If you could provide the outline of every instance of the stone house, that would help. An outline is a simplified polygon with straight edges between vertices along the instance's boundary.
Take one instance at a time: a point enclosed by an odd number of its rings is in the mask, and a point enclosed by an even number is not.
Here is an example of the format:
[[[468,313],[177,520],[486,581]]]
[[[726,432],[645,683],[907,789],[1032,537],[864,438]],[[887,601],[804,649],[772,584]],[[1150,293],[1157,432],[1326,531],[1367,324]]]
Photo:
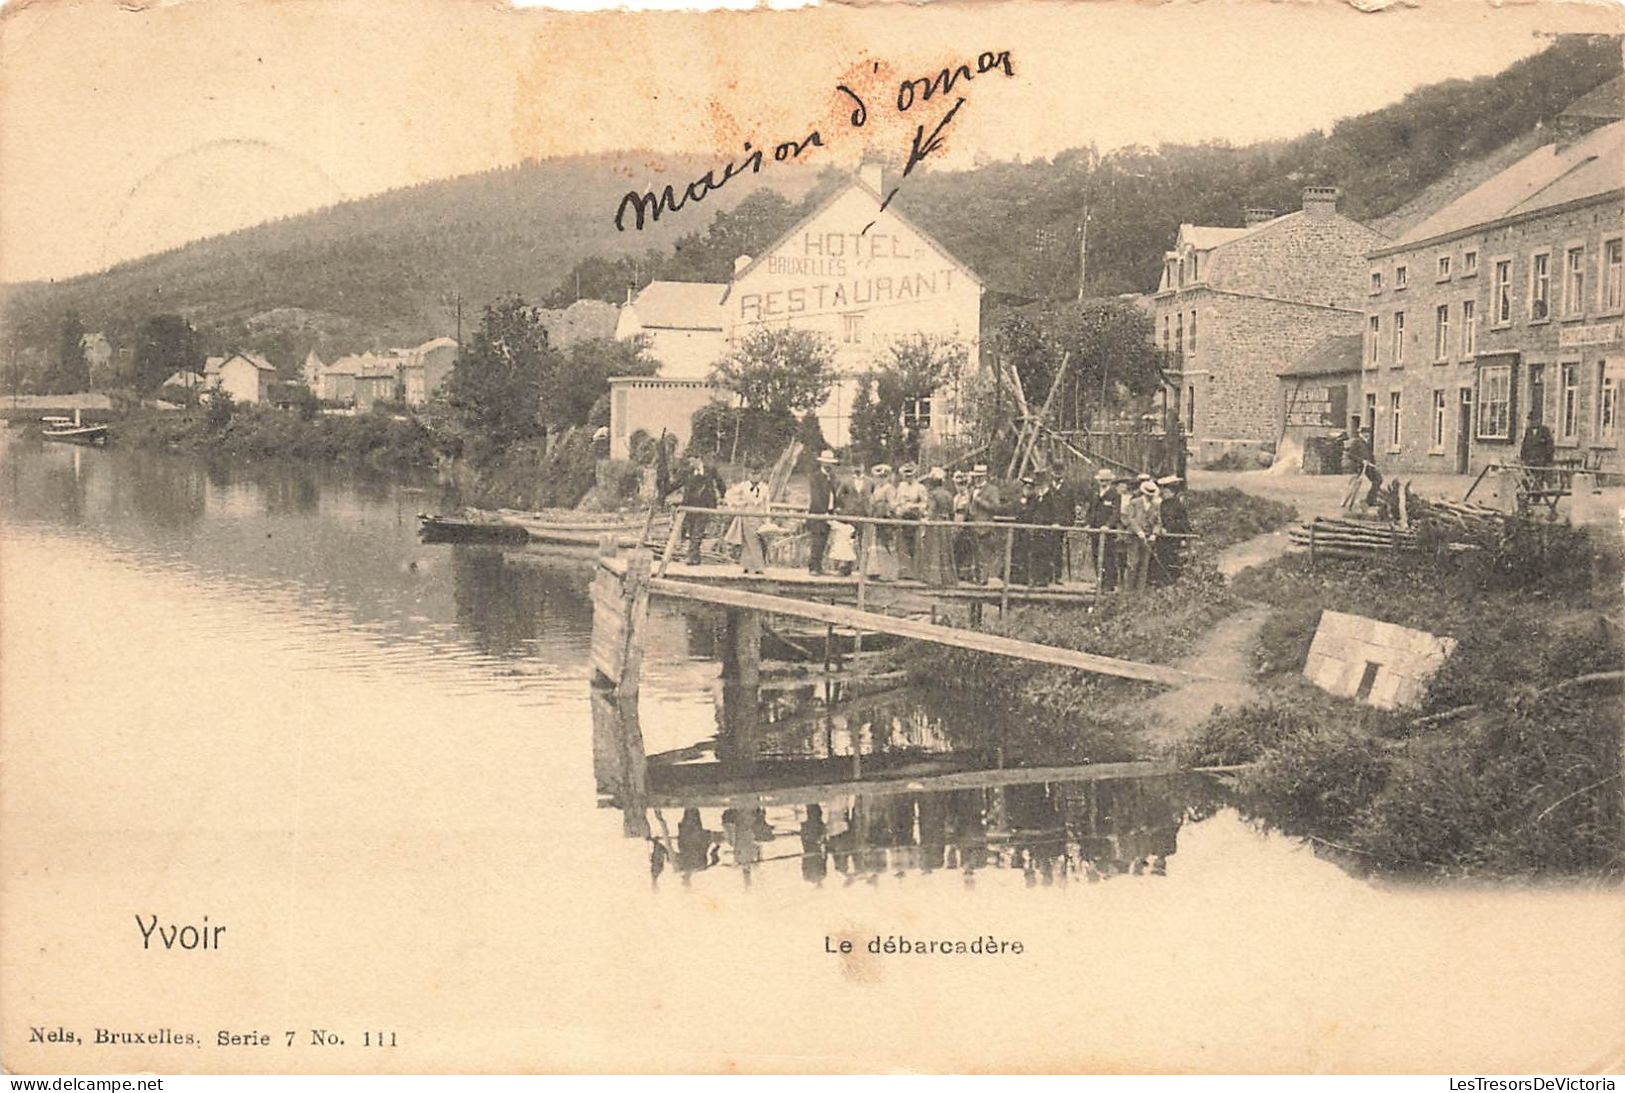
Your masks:
[[[1554,432],[1559,458],[1618,472],[1618,393],[1625,362],[1625,122],[1585,129],[1584,123],[1558,129],[1563,138],[1537,149],[1430,216],[1392,244],[1373,250],[1366,269],[1364,414],[1379,460],[1401,470],[1475,473],[1489,463],[1516,461],[1523,429],[1531,412]]]
[[[1301,356],[1328,338],[1360,331],[1365,254],[1385,241],[1382,235],[1337,212],[1338,190],[1328,187],[1308,187],[1300,211],[1278,216],[1273,210],[1247,210],[1243,227],[1181,226],[1173,249],[1165,254],[1162,278],[1153,299],[1154,339],[1173,356],[1180,408],[1190,452],[1203,463],[1233,449],[1272,451],[1283,430],[1283,389],[1279,375]]]

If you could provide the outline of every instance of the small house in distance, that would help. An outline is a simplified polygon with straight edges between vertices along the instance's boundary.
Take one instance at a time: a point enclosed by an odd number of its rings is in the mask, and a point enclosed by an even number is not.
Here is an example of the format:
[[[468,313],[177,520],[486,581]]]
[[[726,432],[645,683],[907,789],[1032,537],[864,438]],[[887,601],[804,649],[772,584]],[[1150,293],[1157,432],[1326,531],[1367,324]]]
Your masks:
[[[257,404],[268,400],[272,383],[276,374],[274,366],[259,355],[235,351],[224,357],[209,357],[205,364],[204,377],[209,387],[225,391],[235,402]]]

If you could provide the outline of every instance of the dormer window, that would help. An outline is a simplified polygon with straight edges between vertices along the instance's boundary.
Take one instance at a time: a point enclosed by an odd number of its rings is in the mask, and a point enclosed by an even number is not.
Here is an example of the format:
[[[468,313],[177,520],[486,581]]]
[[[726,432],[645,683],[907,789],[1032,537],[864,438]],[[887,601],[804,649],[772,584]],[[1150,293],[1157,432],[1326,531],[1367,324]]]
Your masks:
[[[1178,283],[1182,288],[1186,282],[1186,270],[1185,261],[1182,257],[1178,263]]]
[[[1199,257],[1198,253],[1193,251],[1190,257],[1190,278],[1193,283],[1200,281],[1199,268]]]

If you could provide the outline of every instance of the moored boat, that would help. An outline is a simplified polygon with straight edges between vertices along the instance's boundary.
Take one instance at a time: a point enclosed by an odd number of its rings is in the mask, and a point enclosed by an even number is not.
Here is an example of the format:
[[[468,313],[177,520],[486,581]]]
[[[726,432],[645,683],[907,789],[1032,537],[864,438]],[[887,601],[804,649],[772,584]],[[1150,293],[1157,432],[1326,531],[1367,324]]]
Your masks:
[[[111,431],[107,424],[83,424],[77,412],[72,418],[61,416],[46,416],[41,419],[41,435],[48,440],[86,445],[101,446],[107,444]]]
[[[651,523],[645,513],[588,513],[571,510],[547,510],[536,512],[501,509],[496,512],[502,520],[525,529],[533,543],[580,546],[597,546],[607,534],[620,548],[641,545],[647,529],[649,535],[664,536],[669,528],[670,517],[658,517]]]
[[[529,541],[529,533],[524,529],[506,521],[484,516],[458,516],[419,514],[420,536],[425,543],[479,543],[509,545],[522,545]]]

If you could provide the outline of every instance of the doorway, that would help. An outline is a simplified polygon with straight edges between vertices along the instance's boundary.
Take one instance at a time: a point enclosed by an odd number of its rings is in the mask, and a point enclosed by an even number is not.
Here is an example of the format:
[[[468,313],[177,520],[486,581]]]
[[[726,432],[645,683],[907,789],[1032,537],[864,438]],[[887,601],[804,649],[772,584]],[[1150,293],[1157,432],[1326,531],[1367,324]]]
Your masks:
[[[1456,473],[1464,475],[1470,473],[1470,445],[1472,421],[1472,387],[1461,387],[1459,394],[1459,408],[1456,443]]]

